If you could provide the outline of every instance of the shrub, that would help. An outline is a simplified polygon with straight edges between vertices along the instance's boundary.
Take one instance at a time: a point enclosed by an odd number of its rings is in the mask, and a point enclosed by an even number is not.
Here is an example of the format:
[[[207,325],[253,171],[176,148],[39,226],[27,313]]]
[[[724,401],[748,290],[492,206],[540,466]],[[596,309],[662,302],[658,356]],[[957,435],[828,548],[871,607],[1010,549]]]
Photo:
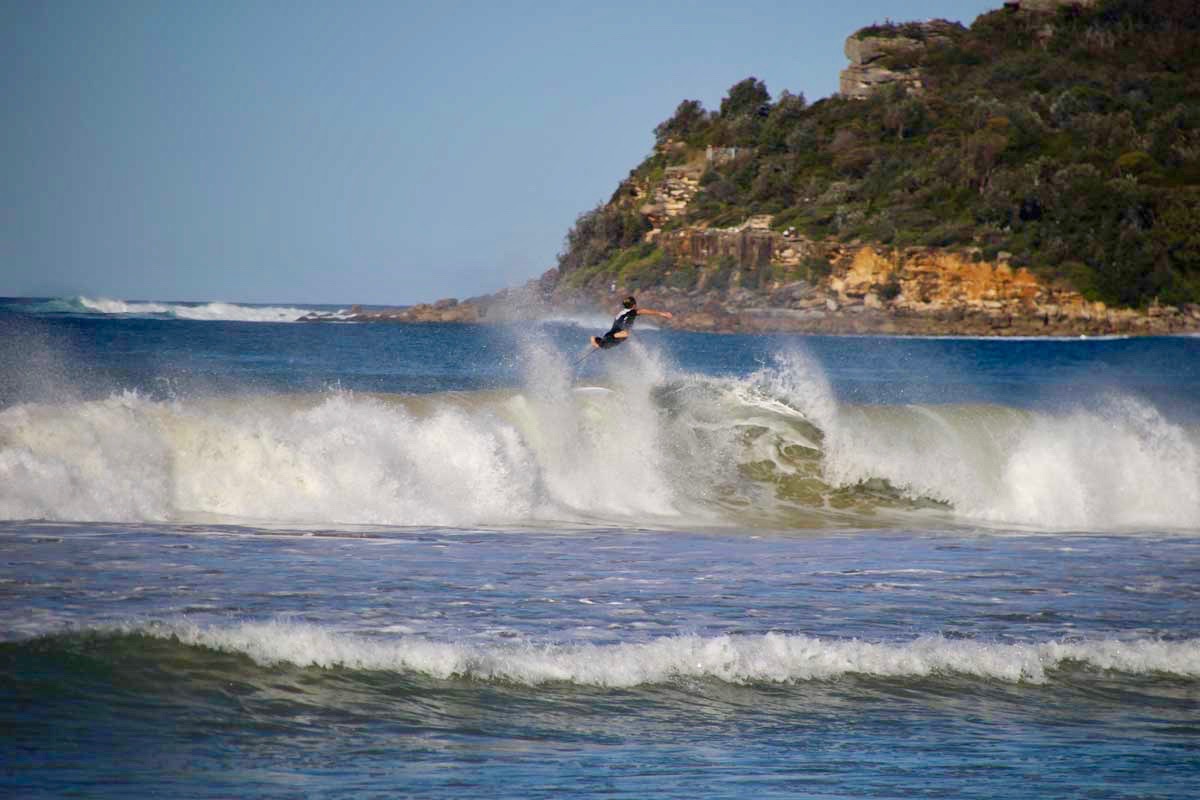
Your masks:
[[[895,273],[891,273],[888,277],[887,282],[882,285],[879,290],[879,297],[886,302],[890,302],[899,296],[901,292],[901,286],[898,277]]]
[[[832,274],[833,268],[829,260],[825,256],[809,255],[802,259],[800,267],[800,274],[811,283],[816,283]]]
[[[707,270],[706,288],[716,290],[728,288],[731,276],[737,267],[736,259],[728,255],[724,255],[710,261]]]
[[[671,118],[659,124],[654,130],[656,142],[661,145],[669,139],[674,139],[686,141],[693,139],[709,127],[709,117],[699,100],[684,100],[679,105]]]
[[[678,289],[687,290],[694,288],[698,280],[700,272],[699,268],[695,264],[686,263],[677,265],[667,274],[666,283],[670,287]]]
[[[1118,176],[1134,176],[1143,174],[1155,168],[1154,159],[1147,153],[1140,151],[1126,152],[1118,158],[1115,164],[1115,169]]]
[[[755,116],[765,116],[769,113],[770,95],[764,83],[753,77],[749,77],[730,87],[727,95],[721,102],[719,114],[723,118],[728,119],[746,115]]]
[[[972,242],[974,234],[974,229],[972,225],[959,222],[947,222],[933,228],[924,235],[922,243],[928,246],[945,247]]]
[[[1076,85],[1060,93],[1050,106],[1050,114],[1055,124],[1061,127],[1069,123],[1078,114],[1103,112],[1109,101],[1108,95],[1096,87],[1087,85]]]

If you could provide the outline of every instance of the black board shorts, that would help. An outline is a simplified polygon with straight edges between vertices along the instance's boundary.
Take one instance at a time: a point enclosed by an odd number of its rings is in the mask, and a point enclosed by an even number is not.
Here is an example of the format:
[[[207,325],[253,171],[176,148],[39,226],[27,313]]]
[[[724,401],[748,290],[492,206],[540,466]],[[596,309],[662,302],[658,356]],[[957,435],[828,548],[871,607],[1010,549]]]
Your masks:
[[[593,340],[600,349],[607,349],[616,346],[621,343],[622,339],[618,339],[612,336],[611,332],[601,337],[593,337]]]

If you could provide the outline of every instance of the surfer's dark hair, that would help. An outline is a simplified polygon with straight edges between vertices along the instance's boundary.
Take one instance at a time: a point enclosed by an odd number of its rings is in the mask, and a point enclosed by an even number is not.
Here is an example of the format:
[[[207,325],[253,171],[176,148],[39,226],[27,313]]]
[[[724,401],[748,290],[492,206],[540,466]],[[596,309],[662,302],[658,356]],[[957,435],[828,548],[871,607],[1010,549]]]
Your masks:
[[[636,300],[634,296],[630,295],[625,298],[622,303],[623,307],[627,309],[633,308],[636,304]]]

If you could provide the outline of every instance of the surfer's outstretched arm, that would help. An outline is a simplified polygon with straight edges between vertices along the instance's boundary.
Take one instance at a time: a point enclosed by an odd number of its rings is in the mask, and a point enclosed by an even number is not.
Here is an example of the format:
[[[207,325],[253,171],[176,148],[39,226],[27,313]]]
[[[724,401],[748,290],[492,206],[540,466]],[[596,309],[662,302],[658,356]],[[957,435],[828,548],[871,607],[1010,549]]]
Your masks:
[[[666,311],[644,308],[638,308],[638,315],[651,315],[660,317],[669,320],[673,318],[673,313]]]

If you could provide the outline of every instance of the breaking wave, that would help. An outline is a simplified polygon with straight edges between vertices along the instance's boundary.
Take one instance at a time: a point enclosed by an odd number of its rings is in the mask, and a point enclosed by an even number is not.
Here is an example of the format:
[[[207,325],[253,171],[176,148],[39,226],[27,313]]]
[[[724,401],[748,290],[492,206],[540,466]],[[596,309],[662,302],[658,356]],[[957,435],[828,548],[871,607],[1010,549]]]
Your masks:
[[[226,626],[204,627],[182,622],[107,629],[89,634],[105,637],[146,637],[187,647],[246,656],[261,666],[287,664],[308,668],[417,673],[437,679],[464,679],[534,686],[556,683],[612,688],[670,683],[684,679],[712,679],[739,685],[776,684],[835,679],[851,675],[888,679],[956,677],[1042,684],[1064,669],[1102,670],[1127,675],[1163,675],[1191,680],[1200,679],[1200,640],[1112,639],[1002,643],[955,639],[934,635],[901,642],[874,642],[771,633],[762,635],[676,636],[636,643],[594,644],[481,643],[470,644],[411,637],[392,638],[337,632],[320,626],[285,622],[248,622]],[[22,643],[10,643],[7,647],[29,647]]]
[[[317,524],[480,525],[636,524],[667,528],[700,525],[783,528],[894,524],[912,518],[1061,530],[1200,529],[1200,431],[1167,419],[1146,402],[1117,395],[1060,414],[981,405],[854,406],[837,403],[819,366],[802,353],[787,353],[749,377],[719,378],[674,373],[635,341],[607,364],[595,387],[576,388],[569,363],[550,346],[526,345],[524,386],[514,390],[414,395],[319,394],[157,399],[131,391],[88,402],[19,404],[0,411],[0,518],[115,521],[243,520]]]
[[[317,312],[309,308],[279,306],[249,305],[221,302],[184,303],[170,302],[134,301],[80,296],[74,298],[46,301],[32,310],[44,313],[111,315],[204,321],[247,322],[293,322],[315,313],[321,317],[337,318],[340,314],[332,312]]]

